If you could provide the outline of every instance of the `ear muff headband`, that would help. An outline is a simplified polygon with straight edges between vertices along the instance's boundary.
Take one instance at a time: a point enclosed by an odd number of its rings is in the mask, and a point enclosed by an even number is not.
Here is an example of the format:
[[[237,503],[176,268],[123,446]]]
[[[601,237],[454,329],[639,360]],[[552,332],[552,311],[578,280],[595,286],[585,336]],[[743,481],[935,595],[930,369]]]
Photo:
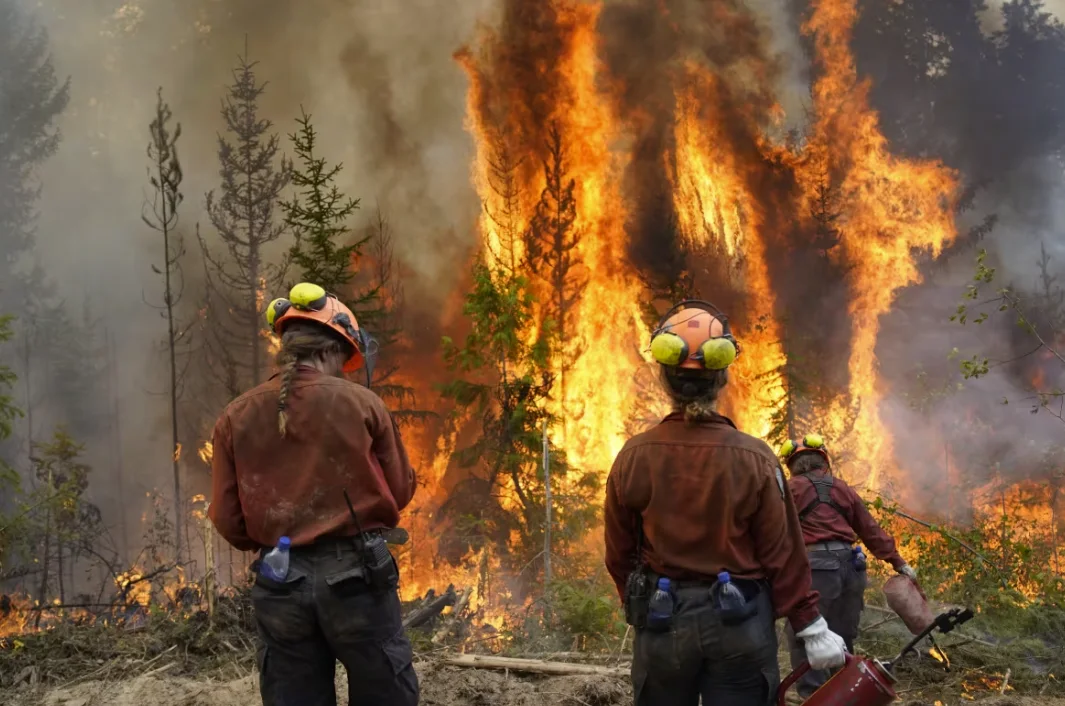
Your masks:
[[[304,282],[292,287],[289,294],[289,299],[293,305],[300,309],[312,311],[319,311],[324,308],[328,300],[328,295],[325,289],[318,285],[312,283]]]
[[[827,457],[827,450],[825,440],[820,434],[810,433],[801,438],[799,442],[789,439],[780,447],[779,456],[786,462],[797,453],[801,451],[816,451],[821,453]]]
[[[702,361],[704,366],[710,370],[724,370],[738,357],[740,349],[731,332],[728,317],[719,309],[708,301],[696,299],[689,299],[677,303],[662,316],[652,336],[650,347],[653,358],[662,365],[677,366],[689,358],[691,352],[687,342],[678,335],[663,329],[670,316],[688,307],[713,315],[722,325],[722,335],[705,341],[696,353],[694,359]]]

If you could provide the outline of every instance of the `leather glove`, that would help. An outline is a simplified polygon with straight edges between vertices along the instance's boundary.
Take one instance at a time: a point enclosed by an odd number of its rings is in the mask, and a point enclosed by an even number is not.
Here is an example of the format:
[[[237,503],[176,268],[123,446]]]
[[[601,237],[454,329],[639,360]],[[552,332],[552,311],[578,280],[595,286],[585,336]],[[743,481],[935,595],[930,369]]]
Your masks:
[[[897,570],[897,573],[906,577],[915,582],[917,581],[917,573],[909,564],[905,564]]]
[[[845,664],[846,648],[843,638],[829,630],[827,623],[823,617],[819,617],[815,622],[796,634],[803,642],[807,660],[813,670],[820,670],[840,667]]]

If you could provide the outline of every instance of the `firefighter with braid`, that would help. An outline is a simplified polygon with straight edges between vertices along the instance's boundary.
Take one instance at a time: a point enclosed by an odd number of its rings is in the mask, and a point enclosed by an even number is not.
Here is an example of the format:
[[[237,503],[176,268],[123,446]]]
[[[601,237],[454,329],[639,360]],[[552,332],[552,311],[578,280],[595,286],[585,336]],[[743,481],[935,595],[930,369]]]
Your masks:
[[[819,594],[819,608],[830,628],[845,640],[848,651],[852,652],[858,634],[866,584],[866,558],[857,542],[861,541],[877,559],[890,563],[898,573],[916,581],[916,573],[897,551],[894,539],[879,526],[858,494],[842,479],[832,475],[829,454],[824,440],[819,434],[809,434],[797,441],[789,440],[780,448],[779,455],[790,471],[789,488],[798,512],[812,573],[812,584]],[[807,698],[827,680],[832,672],[825,670],[811,670],[796,683],[799,697]],[[787,632],[793,669],[806,658],[793,630]]]
[[[690,299],[678,304],[663,317],[652,336],[651,353],[660,366],[663,384],[673,403],[673,412],[655,427],[630,439],[619,453],[608,476],[605,503],[605,562],[625,605],[626,621],[635,628],[632,679],[636,706],[697,706],[701,700],[705,706],[766,706],[773,700],[779,681],[775,619],[784,616],[804,643],[804,657],[819,670],[844,665],[844,640],[832,632],[818,610],[797,512],[786,489],[780,462],[766,443],[738,430],[731,420],[717,412],[718,399],[728,382],[728,368],[739,352],[725,316],[709,303]]]
[[[413,499],[415,477],[396,424],[382,400],[373,391],[342,376],[364,368],[369,384],[377,345],[359,326],[351,310],[320,286],[302,282],[267,307],[267,322],[281,338],[277,362],[282,372],[228,404],[213,429],[213,495],[209,513],[220,534],[238,550],[259,550],[261,558],[287,536],[290,545],[288,574],[280,578],[257,560],[252,599],[260,640],[258,659],[263,706],[336,706],[335,665],[338,660],[347,668],[350,706],[416,706],[420,690],[412,664],[412,648],[402,629],[396,566],[382,537],[397,525],[400,511]]]

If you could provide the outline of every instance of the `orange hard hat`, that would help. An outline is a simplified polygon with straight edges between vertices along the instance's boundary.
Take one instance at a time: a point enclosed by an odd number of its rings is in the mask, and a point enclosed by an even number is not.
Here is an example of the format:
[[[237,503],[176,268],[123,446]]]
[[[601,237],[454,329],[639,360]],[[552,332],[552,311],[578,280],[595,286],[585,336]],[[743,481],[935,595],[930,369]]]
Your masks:
[[[334,295],[327,293],[321,286],[311,283],[301,283],[292,287],[287,298],[279,298],[272,301],[266,311],[267,322],[278,335],[282,335],[286,325],[297,320],[310,321],[326,327],[338,334],[352,346],[352,355],[344,362],[343,371],[349,373],[358,370],[364,363],[364,348],[367,344],[367,337],[360,329],[353,312]]]
[[[690,300],[677,305],[669,312],[653,334],[651,342],[651,352],[655,360],[662,365],[684,369],[723,370],[733,362],[738,354],[739,348],[730,332],[727,318],[711,305],[697,300]]]

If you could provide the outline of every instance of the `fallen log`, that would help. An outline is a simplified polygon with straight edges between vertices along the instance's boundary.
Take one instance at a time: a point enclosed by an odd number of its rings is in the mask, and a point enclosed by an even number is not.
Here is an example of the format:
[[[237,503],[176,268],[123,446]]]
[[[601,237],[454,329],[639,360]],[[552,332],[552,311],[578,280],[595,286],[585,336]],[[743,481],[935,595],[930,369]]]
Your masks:
[[[463,591],[454,605],[451,613],[442,626],[432,639],[432,644],[438,644],[443,641],[456,625],[460,617],[460,615],[465,609],[470,599],[472,592],[472,588],[468,588]]]
[[[457,667],[490,669],[553,675],[593,675],[623,678],[629,675],[630,670],[593,665],[491,656],[465,654],[442,658],[441,663]]]
[[[423,625],[439,614],[446,606],[454,605],[457,599],[457,595],[453,585],[449,585],[445,593],[440,596],[431,599],[424,605],[413,611],[403,620],[403,628],[414,628]]]

